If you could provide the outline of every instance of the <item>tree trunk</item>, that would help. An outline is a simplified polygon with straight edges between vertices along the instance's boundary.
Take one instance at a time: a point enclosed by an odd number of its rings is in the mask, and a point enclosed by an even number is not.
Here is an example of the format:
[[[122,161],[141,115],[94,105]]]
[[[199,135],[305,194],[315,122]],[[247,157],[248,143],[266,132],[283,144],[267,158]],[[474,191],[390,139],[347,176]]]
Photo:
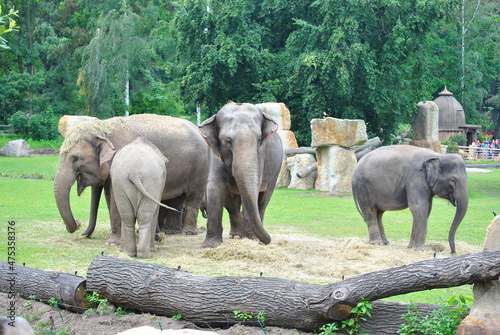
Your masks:
[[[6,262],[0,261],[0,290],[9,294],[18,294],[26,298],[35,296],[35,299],[48,303],[50,299],[55,298],[58,302],[59,307],[78,312],[84,312],[88,307],[85,297],[86,282],[84,278],[69,274],[43,270],[10,264]]]
[[[311,173],[315,171],[317,171],[317,162],[316,162],[296,173],[299,178],[304,178],[308,176]]]
[[[301,147],[297,148],[289,148],[285,149],[285,153],[288,157],[288,155],[305,154],[311,154],[315,155],[316,153],[316,149],[309,147]]]
[[[261,312],[265,312],[265,325],[297,329],[305,331],[314,331],[326,323],[348,318],[352,307],[363,299],[371,301],[396,295],[429,289],[459,286],[485,280],[498,280],[500,272],[500,251],[484,251],[479,253],[442,259],[432,259],[399,267],[370,273],[327,285],[312,284],[276,278],[260,277],[210,277],[189,274],[183,271],[140,262],[101,256],[93,260],[88,270],[87,285],[89,290],[98,292],[115,305],[130,308],[138,311],[169,316],[182,314],[182,318],[196,323],[220,327],[229,326],[242,320],[235,319],[233,311],[237,311],[254,316]]]

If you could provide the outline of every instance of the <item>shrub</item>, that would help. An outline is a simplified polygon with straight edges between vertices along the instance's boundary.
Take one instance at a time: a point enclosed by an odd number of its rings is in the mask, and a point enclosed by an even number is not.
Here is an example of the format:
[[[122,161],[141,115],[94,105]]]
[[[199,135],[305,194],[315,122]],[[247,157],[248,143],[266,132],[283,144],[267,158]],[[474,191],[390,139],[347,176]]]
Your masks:
[[[454,142],[459,146],[463,146],[465,145],[467,140],[466,139],[463,135],[454,135],[449,138],[449,141]]]
[[[9,121],[15,133],[31,139],[39,141],[42,140],[52,140],[58,137],[59,134],[57,130],[58,118],[49,107],[47,110],[33,115],[31,117],[26,114],[21,112],[17,112],[12,115]]]
[[[447,153],[457,153],[459,152],[459,148],[457,143],[449,140],[447,140],[442,142],[443,145],[447,145]]]

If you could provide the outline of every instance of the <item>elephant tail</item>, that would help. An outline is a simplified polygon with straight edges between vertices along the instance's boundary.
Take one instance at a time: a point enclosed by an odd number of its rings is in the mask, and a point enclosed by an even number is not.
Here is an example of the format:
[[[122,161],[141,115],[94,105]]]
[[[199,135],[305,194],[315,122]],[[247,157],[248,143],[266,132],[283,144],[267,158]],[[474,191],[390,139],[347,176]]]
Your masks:
[[[183,214],[183,211],[181,211],[177,209],[164,204],[159,201],[149,194],[149,193],[145,188],[142,182],[141,174],[139,172],[135,171],[136,172],[131,172],[129,175],[129,179],[144,196],[156,204],[160,206],[179,213]]]
[[[356,208],[358,212],[362,217],[364,220],[364,216],[363,213],[360,208],[357,197],[355,192],[353,192],[353,197]]]

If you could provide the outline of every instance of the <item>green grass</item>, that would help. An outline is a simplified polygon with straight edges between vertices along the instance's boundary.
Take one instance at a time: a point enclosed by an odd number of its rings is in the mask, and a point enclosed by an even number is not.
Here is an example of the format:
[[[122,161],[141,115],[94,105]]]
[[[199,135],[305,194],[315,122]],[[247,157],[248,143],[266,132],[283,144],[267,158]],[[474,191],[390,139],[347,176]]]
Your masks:
[[[16,263],[32,267],[73,273],[76,269],[80,273],[84,272],[92,259],[103,251],[109,255],[120,255],[116,247],[103,244],[109,233],[109,221],[104,200],[101,201],[99,220],[93,238],[81,240],[76,233],[72,235],[67,233],[55,205],[52,180],[56,172],[58,160],[58,156],[46,156],[19,158],[0,157],[0,208],[2,227],[6,227],[9,221],[16,221]],[[266,212],[266,228],[271,234],[305,234],[328,238],[353,236],[367,239],[367,229],[355,207],[351,196],[333,197],[324,192],[277,189]],[[496,201],[500,196],[500,171],[494,169],[494,173],[469,173],[469,192],[470,202],[468,212],[456,234],[456,240],[476,246],[482,246],[486,228],[493,217],[493,210],[500,215],[500,204]],[[427,241],[436,241],[447,245],[447,234],[456,209],[443,199],[435,198],[430,220]],[[384,220],[387,237],[391,241],[408,241],[411,229],[411,215],[409,210],[386,212]],[[390,298],[390,300],[435,303],[448,300],[451,296],[464,295],[472,297],[470,286],[462,287],[419,292]],[[81,197],[76,197],[76,191],[71,191],[71,203],[75,217],[88,219],[90,199],[90,190],[86,190]],[[5,237],[0,236],[0,250],[6,250],[6,228],[1,229]],[[6,260],[6,252],[1,252],[0,260]],[[211,275],[217,275],[217,269],[212,269]],[[200,225],[204,225],[206,219],[200,219]],[[224,231],[228,231],[226,221]]]
[[[64,139],[59,135],[56,139],[52,140],[47,140],[37,141],[30,139],[24,138],[27,143],[32,150],[48,148],[55,149],[59,149]],[[23,138],[22,136],[18,135],[12,135],[0,134],[0,148],[6,144],[11,141]]]

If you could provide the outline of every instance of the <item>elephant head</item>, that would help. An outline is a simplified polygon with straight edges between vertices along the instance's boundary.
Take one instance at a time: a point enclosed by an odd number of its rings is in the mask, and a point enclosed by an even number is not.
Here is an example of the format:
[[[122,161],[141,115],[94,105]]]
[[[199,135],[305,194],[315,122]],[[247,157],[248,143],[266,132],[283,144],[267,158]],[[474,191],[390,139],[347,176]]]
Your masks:
[[[459,155],[453,154],[449,154],[427,159],[422,165],[421,170],[425,172],[427,182],[433,195],[449,200],[452,205],[456,207],[456,212],[450,229],[448,238],[451,252],[455,254],[455,234],[468,209],[468,201],[467,178],[465,167],[463,160]]]
[[[264,228],[262,223],[263,209],[259,208],[259,192],[268,187],[264,185],[268,171],[264,170],[266,155],[264,147],[266,142],[278,129],[277,123],[270,117],[263,113],[254,105],[229,103],[222,108],[219,112],[205,121],[200,126],[200,130],[206,141],[223,163],[226,170],[235,185],[231,191],[232,195],[240,194],[243,211],[244,224],[250,227],[254,235],[265,244],[270,243],[271,238]]]
[[[99,186],[104,184],[109,177],[110,165],[115,151],[115,147],[110,140],[104,137],[95,135],[86,135],[76,140],[67,138],[61,149],[61,155],[57,172],[54,181],[54,193],[57,206],[66,226],[67,231],[71,233],[77,230],[78,226],[71,211],[70,200],[70,190],[75,181],[77,182],[77,192],[79,196],[87,186]],[[101,195],[94,191],[92,197]]]

